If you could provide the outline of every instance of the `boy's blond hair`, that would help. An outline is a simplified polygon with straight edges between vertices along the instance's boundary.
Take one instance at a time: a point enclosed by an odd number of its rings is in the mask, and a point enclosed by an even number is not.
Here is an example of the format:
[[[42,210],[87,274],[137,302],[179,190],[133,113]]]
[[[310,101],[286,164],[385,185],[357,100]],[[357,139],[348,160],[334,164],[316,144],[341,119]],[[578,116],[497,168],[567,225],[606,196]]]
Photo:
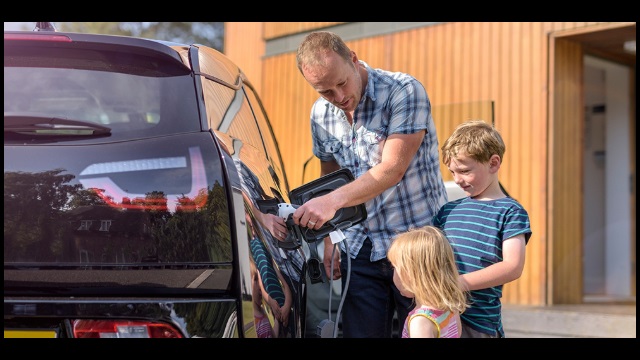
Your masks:
[[[425,304],[441,310],[455,311],[462,313],[468,306],[466,293],[461,287],[458,281],[458,273],[452,248],[444,233],[435,226],[426,226],[421,228],[410,230],[397,236],[392,243],[388,251],[387,257],[394,267],[404,287],[415,295],[416,304]]]
[[[443,144],[441,148],[443,163],[448,166],[452,159],[456,158],[460,155],[466,155],[481,163],[487,163],[494,154],[498,155],[502,162],[506,148],[505,144],[499,132],[491,125],[482,120],[470,120],[457,126],[453,133]]]

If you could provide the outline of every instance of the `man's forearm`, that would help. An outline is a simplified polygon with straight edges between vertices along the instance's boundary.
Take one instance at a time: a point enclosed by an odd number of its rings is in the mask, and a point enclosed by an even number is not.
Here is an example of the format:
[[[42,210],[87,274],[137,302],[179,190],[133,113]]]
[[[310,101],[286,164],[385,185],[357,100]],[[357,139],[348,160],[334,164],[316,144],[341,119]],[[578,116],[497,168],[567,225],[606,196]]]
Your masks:
[[[401,179],[403,174],[383,164],[379,164],[372,168],[360,177],[349,183],[344,185],[330,193],[332,203],[337,204],[337,208],[344,208],[358,205],[370,200],[381,194],[386,190],[396,185]]]

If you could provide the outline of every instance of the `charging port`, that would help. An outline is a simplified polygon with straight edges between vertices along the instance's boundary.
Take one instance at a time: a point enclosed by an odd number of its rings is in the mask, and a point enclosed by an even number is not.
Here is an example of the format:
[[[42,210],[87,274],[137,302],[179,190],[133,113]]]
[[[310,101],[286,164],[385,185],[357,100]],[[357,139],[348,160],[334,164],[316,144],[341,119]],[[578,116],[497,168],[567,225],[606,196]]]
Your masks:
[[[320,261],[316,258],[310,258],[307,262],[308,265],[310,282],[313,284],[320,283],[324,283],[324,280],[322,268]]]

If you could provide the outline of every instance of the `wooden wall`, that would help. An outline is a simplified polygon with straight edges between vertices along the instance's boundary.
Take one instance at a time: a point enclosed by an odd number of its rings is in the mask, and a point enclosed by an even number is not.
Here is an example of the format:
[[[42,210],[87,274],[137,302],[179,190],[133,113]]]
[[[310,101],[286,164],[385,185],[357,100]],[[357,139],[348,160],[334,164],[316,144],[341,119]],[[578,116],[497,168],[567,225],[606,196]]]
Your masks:
[[[282,36],[340,24],[336,22],[273,22],[269,23],[257,22],[227,22],[225,25],[225,40],[228,46],[224,46],[224,53],[236,62],[258,90],[262,88],[262,62],[265,51],[265,44],[264,40],[276,38]],[[236,41],[239,41],[240,45],[236,45]]]
[[[575,201],[580,190],[561,180],[573,178],[581,169],[561,161],[551,167],[548,159],[551,149],[558,154],[554,159],[576,152],[580,134],[576,122],[580,113],[549,113],[554,100],[549,92],[550,70],[549,35],[557,31],[593,26],[601,23],[565,22],[451,22],[347,41],[358,57],[372,66],[411,74],[423,83],[430,97],[440,144],[457,124],[471,118],[483,118],[487,121],[493,121],[505,140],[507,149],[499,177],[512,196],[519,200],[530,213],[533,235],[527,247],[525,270],[520,279],[504,287],[503,302],[507,304],[540,305],[562,301],[575,304],[575,295],[563,296],[548,292],[547,286],[575,288],[580,281],[552,282],[557,278],[552,271],[565,272],[580,270],[580,264],[562,262],[564,255],[572,250],[573,242],[580,234],[577,206],[559,206],[562,201]],[[294,51],[261,58],[259,92],[273,125],[285,163],[285,167],[292,189],[316,177],[319,171],[316,160],[304,166],[312,155],[309,118],[310,107],[318,96],[297,70]],[[329,25],[331,23],[265,23],[261,35],[265,40]],[[579,91],[574,76],[582,69],[576,68],[554,84],[556,90],[570,95],[559,100],[575,105]],[[561,44],[557,59],[579,56],[580,50],[573,43]],[[225,46],[228,55],[243,68],[256,65],[241,52],[232,52],[230,47]],[[553,244],[553,263],[547,263],[550,231],[552,238],[564,240]],[[243,43],[242,48],[259,47],[259,40],[235,39]],[[229,42],[234,40],[227,31],[243,24],[229,23],[225,29],[225,37]],[[550,227],[552,222],[569,221],[569,226],[561,229]],[[569,144],[557,139],[560,134],[570,136]],[[580,274],[573,273],[559,278],[573,279]],[[578,289],[570,289],[567,293],[580,294]],[[560,196],[549,203],[547,199],[553,195]],[[447,171],[443,171],[444,179],[451,179]],[[556,66],[563,67],[563,61],[556,61]],[[549,125],[549,117],[556,119]]]
[[[560,38],[554,40],[554,62],[553,105],[550,117],[550,132],[549,150],[553,158],[550,162],[549,210],[547,214],[552,239],[559,239],[549,246],[549,287],[548,300],[552,303],[582,303],[582,281],[575,281],[575,274],[583,274],[582,262],[578,263],[574,261],[576,251],[580,251],[583,235],[581,212],[575,210],[583,208],[582,188],[576,185],[576,174],[583,174],[583,163],[577,159],[575,154],[581,154],[583,142],[584,126],[584,113],[582,84],[583,70],[582,62],[583,54],[581,45]],[[564,206],[571,203],[572,207]]]

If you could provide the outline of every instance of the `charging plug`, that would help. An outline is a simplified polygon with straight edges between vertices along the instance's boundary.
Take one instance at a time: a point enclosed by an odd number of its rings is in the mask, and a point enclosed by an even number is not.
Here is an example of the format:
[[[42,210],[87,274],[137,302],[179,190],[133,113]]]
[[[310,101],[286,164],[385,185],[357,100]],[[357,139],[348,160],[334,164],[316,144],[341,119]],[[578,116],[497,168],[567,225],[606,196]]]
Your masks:
[[[335,244],[340,242],[346,238],[342,231],[339,229],[336,230],[329,233],[329,234],[332,244]]]
[[[334,326],[335,326],[334,322],[328,319],[324,319],[318,324],[316,334],[321,338],[332,338],[333,336]]]

